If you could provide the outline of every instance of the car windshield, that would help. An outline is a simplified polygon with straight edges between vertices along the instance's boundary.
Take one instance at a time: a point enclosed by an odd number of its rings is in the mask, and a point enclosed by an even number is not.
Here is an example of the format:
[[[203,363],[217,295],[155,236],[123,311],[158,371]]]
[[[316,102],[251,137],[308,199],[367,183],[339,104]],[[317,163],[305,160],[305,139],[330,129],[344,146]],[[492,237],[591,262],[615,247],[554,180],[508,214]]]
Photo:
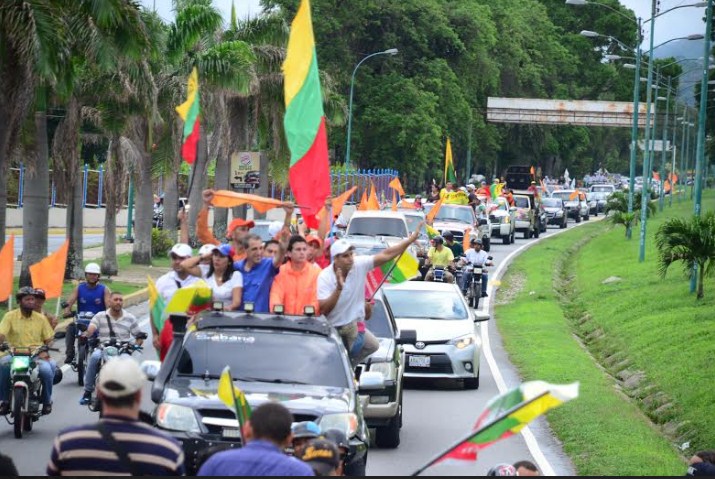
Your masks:
[[[421,215],[417,215],[405,214],[406,222],[407,220],[408,228],[410,233],[416,230],[420,222],[424,221],[424,217]],[[420,236],[427,236],[426,225],[423,225],[420,231]]]
[[[572,192],[564,191],[560,191],[562,192],[553,192],[552,195],[553,198],[559,198],[563,200],[564,201],[569,201],[569,197],[571,196]],[[575,197],[574,200],[576,199]]]
[[[474,210],[470,207],[460,207],[453,205],[442,205],[435,217],[435,220],[450,221],[456,221],[469,224],[474,224]]]
[[[550,208],[561,207],[562,205],[562,200],[559,198],[543,198],[542,202],[543,202],[544,207]]]
[[[529,208],[529,200],[527,197],[519,196],[514,196],[515,206],[519,208]]]
[[[344,388],[348,388],[348,378],[338,345],[332,338],[317,335],[259,330],[233,331],[199,331],[189,335],[185,341],[176,372],[179,376],[189,376],[218,378],[225,367],[229,365],[234,378],[258,381],[291,383]]]
[[[352,218],[348,226],[347,235],[378,236],[391,236],[404,238],[410,235],[407,231],[405,222],[400,218],[361,217],[363,218]]]
[[[395,317],[424,319],[443,320],[468,319],[468,314],[460,294],[456,291],[433,291],[423,290],[417,291],[388,289],[383,292],[386,297]]]
[[[367,329],[377,337],[382,338],[394,338],[394,334],[391,325],[384,303],[380,300],[376,300],[372,311],[372,315],[369,320],[365,322]]]
[[[371,256],[377,254],[386,249],[386,244],[382,244],[378,246],[364,246],[366,245],[358,246],[354,246],[354,251],[355,255]]]
[[[591,191],[594,192],[599,192],[608,193],[612,192],[614,188],[610,186],[592,186]]]

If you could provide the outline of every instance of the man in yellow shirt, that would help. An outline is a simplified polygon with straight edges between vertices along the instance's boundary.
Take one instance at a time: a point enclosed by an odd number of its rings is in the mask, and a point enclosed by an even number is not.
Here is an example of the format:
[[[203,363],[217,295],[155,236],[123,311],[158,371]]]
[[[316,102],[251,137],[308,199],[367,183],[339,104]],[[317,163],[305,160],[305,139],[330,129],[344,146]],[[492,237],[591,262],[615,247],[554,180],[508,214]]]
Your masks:
[[[440,267],[444,268],[445,281],[452,284],[454,281],[453,274],[446,269],[451,266],[454,259],[453,252],[448,248],[444,246],[444,239],[440,236],[433,237],[434,246],[430,247],[428,251],[428,261],[430,268],[425,277],[425,281],[432,281],[434,277],[434,267]]]
[[[54,338],[54,332],[46,317],[40,313],[34,311],[36,303],[35,290],[30,287],[23,287],[17,292],[16,297],[19,308],[6,313],[0,323],[0,344],[6,342],[12,347],[18,349],[29,349],[33,350],[43,345],[49,345]],[[42,397],[43,406],[41,414],[49,414],[52,409],[52,390],[56,364],[49,357],[48,352],[42,352],[36,359],[39,376],[43,388]],[[7,354],[0,359],[0,415],[5,415],[9,413],[10,374],[11,355]]]

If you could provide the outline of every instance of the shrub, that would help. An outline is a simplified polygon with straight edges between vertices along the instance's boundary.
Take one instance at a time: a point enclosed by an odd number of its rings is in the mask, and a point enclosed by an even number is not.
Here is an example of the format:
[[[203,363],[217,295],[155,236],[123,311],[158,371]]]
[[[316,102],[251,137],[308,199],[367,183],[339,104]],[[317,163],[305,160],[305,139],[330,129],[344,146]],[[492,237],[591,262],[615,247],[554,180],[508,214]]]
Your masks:
[[[151,251],[152,257],[166,256],[174,243],[166,232],[157,228],[152,228],[152,242]]]

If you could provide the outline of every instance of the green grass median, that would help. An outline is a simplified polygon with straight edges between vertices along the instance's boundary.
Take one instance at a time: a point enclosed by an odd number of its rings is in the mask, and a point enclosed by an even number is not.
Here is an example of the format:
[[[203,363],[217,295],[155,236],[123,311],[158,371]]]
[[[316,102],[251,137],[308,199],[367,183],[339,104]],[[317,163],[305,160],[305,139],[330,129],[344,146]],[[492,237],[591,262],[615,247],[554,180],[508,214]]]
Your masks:
[[[496,322],[512,361],[524,380],[538,379],[559,383],[581,381],[580,398],[548,414],[549,423],[576,467],[579,475],[684,475],[684,459],[698,449],[712,448],[715,443],[715,419],[710,381],[715,369],[715,284],[712,277],[705,283],[705,299],[698,303],[679,267],[672,268],[664,279],[658,275],[653,234],[667,217],[692,215],[692,202],[676,203],[648,221],[646,262],[638,263],[638,230],[628,242],[621,227],[613,227],[607,222],[592,223],[536,245],[514,261],[503,279],[499,297],[506,303],[496,305]],[[706,191],[703,210],[713,209],[713,191]],[[683,451],[676,447],[688,442],[690,446]]]

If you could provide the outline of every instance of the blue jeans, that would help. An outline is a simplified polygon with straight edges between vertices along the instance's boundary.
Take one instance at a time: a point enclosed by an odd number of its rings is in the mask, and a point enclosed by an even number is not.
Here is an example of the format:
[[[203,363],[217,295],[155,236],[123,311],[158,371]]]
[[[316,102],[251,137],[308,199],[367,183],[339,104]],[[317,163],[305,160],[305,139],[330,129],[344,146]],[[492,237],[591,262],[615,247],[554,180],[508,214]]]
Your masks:
[[[42,385],[42,393],[41,402],[44,404],[50,404],[52,395],[53,382],[56,364],[53,360],[48,361],[35,359],[38,369],[39,378]],[[9,401],[10,386],[10,365],[12,360],[12,356],[8,355],[0,359],[0,401]]]
[[[104,350],[97,348],[92,353],[89,358],[86,370],[84,382],[84,391],[90,393],[94,391],[96,378],[98,372],[99,366],[100,361]]]
[[[461,285],[462,291],[466,291],[472,279],[472,272],[465,272],[462,278],[463,280]],[[482,294],[487,294],[488,278],[488,273],[482,273],[482,277],[481,284]]]

